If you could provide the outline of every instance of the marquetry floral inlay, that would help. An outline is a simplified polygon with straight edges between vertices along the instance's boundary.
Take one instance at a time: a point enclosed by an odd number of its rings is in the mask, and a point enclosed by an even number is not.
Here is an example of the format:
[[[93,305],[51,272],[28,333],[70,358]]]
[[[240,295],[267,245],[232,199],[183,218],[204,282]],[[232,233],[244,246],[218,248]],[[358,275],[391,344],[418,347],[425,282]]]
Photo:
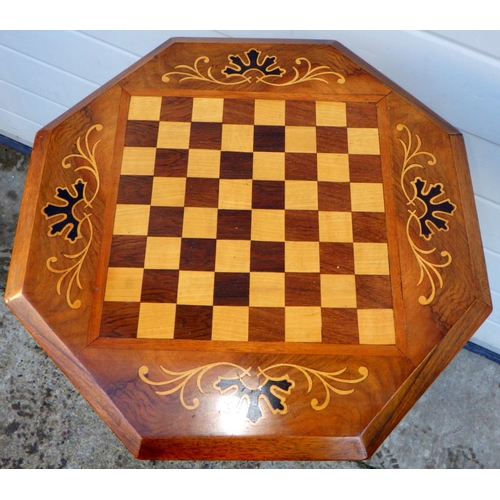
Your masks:
[[[228,65],[220,71],[220,75],[214,75],[213,66],[207,66],[210,62],[209,56],[199,56],[191,66],[185,64],[177,65],[176,70],[163,74],[162,82],[168,83],[174,75],[180,76],[179,83],[188,80],[198,80],[223,85],[238,85],[244,83],[260,82],[274,86],[288,86],[311,81],[319,81],[327,84],[331,82],[324,77],[335,76],[337,84],[345,84],[345,77],[326,65],[314,64],[308,59],[304,57],[298,57],[295,61],[296,66],[293,67],[293,75],[287,74],[287,70],[277,65],[277,56],[263,55],[261,51],[252,48],[244,52],[244,56],[228,54]]]
[[[96,149],[100,140],[95,141],[91,146],[90,136],[93,131],[101,132],[103,127],[100,123],[89,128],[84,137],[79,137],[75,144],[77,152],[65,156],[62,161],[62,168],[67,169],[73,168],[74,173],[79,172],[82,177],[77,178],[70,187],[57,187],[54,197],[56,202],[46,204],[42,211],[47,220],[52,221],[49,226],[48,237],[62,236],[71,245],[77,244],[78,240],[83,239],[85,245],[81,249],[61,253],[63,262],[62,266],[54,266],[59,263],[59,257],[55,256],[49,257],[46,262],[47,269],[52,273],[60,275],[56,288],[58,294],[62,295],[64,286],[66,290],[65,296],[67,303],[73,310],[81,307],[81,300],[73,299],[74,293],[74,286],[81,290],[82,286],[80,275],[93,240],[93,227],[91,219],[91,209],[100,187],[100,180],[96,157]]]
[[[252,386],[251,382],[256,380],[251,374],[252,368],[247,369],[227,361],[205,365],[181,372],[172,371],[160,365],[161,370],[167,377],[162,381],[153,381],[148,376],[149,370],[147,366],[140,367],[138,374],[140,379],[147,384],[154,387],[163,388],[154,392],[161,396],[168,396],[178,392],[181,405],[188,410],[195,410],[200,404],[198,397],[188,402],[185,397],[185,390],[189,383],[195,383],[199,392],[203,394],[202,379],[210,371],[219,368],[224,368],[227,373],[223,376],[219,375],[212,383],[212,387],[222,395],[229,395],[238,399],[238,407],[245,402],[247,409],[246,417],[252,424],[256,424],[265,416],[261,405],[265,402],[272,414],[286,414],[288,410],[286,398],[296,386],[295,380],[288,374],[289,370],[301,373],[307,381],[307,395],[312,390],[315,382],[321,385],[324,390],[324,398],[321,403],[316,397],[310,401],[311,407],[317,411],[324,410],[330,403],[332,393],[342,396],[352,394],[354,389],[341,388],[337,386],[357,384],[365,380],[368,376],[368,369],[363,366],[358,368],[359,377],[353,379],[339,377],[347,371],[347,367],[331,372],[325,372],[306,367],[293,364],[276,364],[265,368],[257,367],[257,379],[261,382]]]
[[[441,260],[437,262],[432,257],[436,251],[436,247],[429,249],[423,248],[416,243],[412,236],[412,227],[417,230],[420,237],[429,242],[437,231],[449,231],[448,218],[453,216],[457,206],[445,197],[444,187],[442,183],[431,184],[420,177],[415,177],[409,184],[413,189],[408,189],[408,173],[414,169],[426,169],[425,163],[429,166],[434,166],[437,162],[435,155],[421,149],[422,143],[421,139],[417,134],[413,137],[408,127],[403,124],[397,124],[397,130],[405,133],[405,139],[399,139],[404,151],[404,157],[400,181],[402,190],[407,201],[409,215],[406,226],[406,233],[409,244],[420,268],[420,277],[417,285],[418,287],[426,277],[432,289],[428,296],[423,295],[419,297],[419,302],[423,305],[428,305],[435,299],[436,287],[442,288],[444,284],[440,269],[450,266],[453,256],[447,251],[440,251]]]

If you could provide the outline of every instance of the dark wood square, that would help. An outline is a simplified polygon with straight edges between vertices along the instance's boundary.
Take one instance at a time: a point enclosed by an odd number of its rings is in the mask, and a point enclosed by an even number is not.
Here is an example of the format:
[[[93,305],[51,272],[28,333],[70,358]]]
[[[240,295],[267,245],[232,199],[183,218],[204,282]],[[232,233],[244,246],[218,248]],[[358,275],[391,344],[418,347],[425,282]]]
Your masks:
[[[354,274],[354,252],[352,243],[324,242],[320,242],[320,272],[324,274]]]
[[[183,238],[181,243],[180,270],[208,271],[214,271],[215,267],[216,245],[216,239],[190,238]]]
[[[148,235],[154,236],[182,237],[184,207],[162,207],[152,206],[150,209],[150,213]]]
[[[378,117],[377,104],[375,103],[356,102],[346,103],[347,123],[347,127],[366,128],[378,128]]]
[[[132,267],[143,267],[144,263],[146,247],[147,237],[143,236],[113,235],[111,245],[109,267]]]
[[[382,178],[381,157],[378,155],[349,155],[349,166],[350,182],[376,182],[380,183],[384,180]]]
[[[138,120],[134,121],[127,121],[124,145],[126,147],[156,147],[157,143],[159,126],[159,122],[151,121],[143,121]]]
[[[214,305],[224,305],[245,306],[249,306],[249,283],[250,273],[227,273],[215,272],[214,297]]]
[[[318,153],[348,153],[347,129],[344,127],[333,127],[319,126],[316,128],[317,150]]]
[[[318,176],[317,169],[317,155],[314,153],[285,153],[285,180],[317,180]]]
[[[215,123],[193,122],[191,125],[191,130],[189,147],[192,149],[199,149],[220,150],[222,137],[222,123]]]
[[[285,181],[262,181],[254,180],[252,188],[252,208],[261,209],[285,209]]]
[[[274,242],[252,241],[251,244],[251,249],[250,270],[253,272],[285,272],[285,242]]]
[[[285,126],[259,125],[255,125],[254,130],[254,151],[277,152],[285,152]]]
[[[255,105],[253,99],[231,99],[229,98],[224,100],[223,123],[230,124],[247,124],[254,125],[254,109]]]
[[[177,294],[179,275],[179,270],[167,270],[145,269],[144,272],[141,299],[142,302],[163,303],[175,303],[177,299]]]
[[[225,179],[251,179],[253,170],[253,153],[239,152],[221,151],[220,178]]]
[[[176,305],[176,312],[174,332],[174,339],[197,340],[211,340],[211,336],[213,312],[212,306],[204,306]]]
[[[369,212],[356,212],[352,214],[353,238],[353,242],[387,242],[387,227],[385,217],[385,213]]]
[[[151,200],[153,180],[153,176],[139,176],[132,175],[128,176],[121,176],[119,186],[117,204],[150,204]]]
[[[217,232],[217,238],[222,239],[245,240],[250,239],[251,235],[251,210],[226,210],[222,209],[218,211]]]
[[[392,293],[391,289],[390,276],[356,275],[356,283],[357,305],[358,309],[374,309],[378,308],[389,309],[393,307]]]
[[[285,105],[286,109],[285,116],[285,125],[290,126],[316,126],[316,101],[299,101],[287,100]]]
[[[217,208],[218,206],[219,190],[219,179],[213,178],[208,178],[188,177],[186,181],[185,202],[185,207],[194,207]]]
[[[192,97],[180,97],[164,96],[162,100],[160,116],[160,121],[185,122],[191,122],[193,101]]]
[[[136,338],[137,334],[140,302],[104,302],[102,311],[101,324],[101,336],[111,338]]]
[[[285,307],[249,307],[249,333],[248,340],[255,342],[284,342],[285,338]]]
[[[321,306],[321,292],[320,273],[293,273],[287,272],[285,275],[285,306]]]
[[[322,316],[322,341],[325,343],[354,345],[359,343],[358,326],[357,310],[352,308],[322,308],[321,312]]]
[[[339,183],[337,182],[318,182],[318,207],[320,211],[351,211],[351,199],[350,184],[346,182]]]
[[[165,149],[159,148],[156,152],[155,170],[154,172],[155,176],[159,176],[186,177],[187,173],[188,158],[189,150],[183,149]]]
[[[314,210],[285,210],[285,241],[319,241],[319,224],[318,211]]]

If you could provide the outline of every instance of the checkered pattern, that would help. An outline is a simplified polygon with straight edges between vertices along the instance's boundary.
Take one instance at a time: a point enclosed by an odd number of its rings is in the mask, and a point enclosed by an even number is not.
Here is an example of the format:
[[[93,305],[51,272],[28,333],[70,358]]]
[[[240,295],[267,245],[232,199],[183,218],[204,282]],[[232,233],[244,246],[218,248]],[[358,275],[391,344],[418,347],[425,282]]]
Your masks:
[[[376,108],[375,104],[308,101],[137,96],[131,97],[101,326],[101,336],[241,341],[314,342],[349,344],[395,344],[395,339]]]

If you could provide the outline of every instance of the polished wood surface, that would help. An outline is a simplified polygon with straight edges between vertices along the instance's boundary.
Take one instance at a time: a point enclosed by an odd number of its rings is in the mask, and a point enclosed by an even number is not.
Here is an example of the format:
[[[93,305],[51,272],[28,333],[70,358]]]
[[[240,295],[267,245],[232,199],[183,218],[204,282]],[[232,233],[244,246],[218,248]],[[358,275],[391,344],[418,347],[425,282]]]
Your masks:
[[[464,144],[460,133],[337,43],[187,40],[169,41],[37,134],[6,292],[7,304],[135,456],[146,459],[362,459],[371,455],[489,314],[491,304]]]

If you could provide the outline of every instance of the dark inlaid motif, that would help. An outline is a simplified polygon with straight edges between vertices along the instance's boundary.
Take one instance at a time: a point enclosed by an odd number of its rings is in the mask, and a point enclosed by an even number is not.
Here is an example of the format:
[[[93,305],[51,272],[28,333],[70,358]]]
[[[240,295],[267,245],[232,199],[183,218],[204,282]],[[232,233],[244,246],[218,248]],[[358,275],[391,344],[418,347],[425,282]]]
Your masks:
[[[258,70],[264,75],[280,76],[285,73],[285,70],[276,65],[276,56],[264,56],[259,62],[259,58],[262,53],[253,48],[245,52],[246,60],[238,55],[229,55],[228,58],[231,64],[230,66],[225,67],[222,73],[228,76],[235,75],[243,75],[250,70]]]
[[[415,189],[415,198],[421,201],[425,208],[424,212],[419,218],[421,230],[421,234],[425,239],[429,240],[434,233],[435,229],[442,231],[448,231],[448,221],[442,217],[442,213],[452,215],[456,209],[456,205],[451,203],[449,199],[441,200],[438,199],[444,195],[443,186],[441,183],[434,184],[427,186],[428,183],[418,176],[412,183]]]
[[[46,267],[52,273],[59,276],[56,287],[57,294],[62,296],[64,287],[66,287],[66,302],[70,308],[77,309],[81,307],[82,303],[80,299],[73,299],[73,290],[75,285],[79,290],[83,290],[80,274],[93,240],[93,234],[92,213],[93,203],[96,198],[100,188],[100,179],[96,156],[97,147],[101,139],[90,142],[90,136],[94,131],[101,132],[104,127],[100,124],[95,124],[88,129],[85,135],[77,138],[75,144],[76,152],[69,154],[62,159],[61,165],[63,169],[79,172],[83,178],[76,179],[70,187],[57,187],[55,196],[62,204],[47,203],[41,211],[47,220],[57,219],[49,225],[48,237],[63,236],[72,245],[81,239],[85,245],[82,249],[78,243],[72,253],[63,251],[46,259]]]
[[[296,57],[295,62],[296,66],[292,67],[293,73],[277,65],[277,56],[271,55],[262,55],[262,52],[254,48],[247,49],[242,57],[239,53],[226,56],[229,64],[219,71],[227,80],[223,80],[213,66],[207,66],[210,62],[210,58],[202,55],[197,58],[191,66],[187,64],[178,64],[173,71],[166,73],[162,76],[163,83],[169,83],[173,75],[180,76],[179,83],[190,80],[194,80],[221,85],[238,85],[242,83],[250,83],[257,81],[268,85],[281,86],[293,85],[310,81],[319,81],[327,84],[331,83],[325,77],[335,77],[338,84],[345,84],[345,78],[342,74],[334,70],[330,66],[319,64],[314,64],[308,59],[304,57]],[[284,81],[278,80],[285,77]]]
[[[292,370],[302,374],[307,382],[306,394],[310,394],[316,380],[325,391],[322,402],[315,397],[310,400],[310,407],[316,411],[321,411],[329,406],[332,394],[339,396],[346,396],[353,393],[355,389],[339,388],[337,384],[343,387],[363,382],[368,376],[368,369],[360,365],[357,370],[359,377],[355,378],[344,378],[338,377],[348,371],[348,366],[333,372],[325,372],[306,367],[293,364],[277,364],[263,368],[257,367],[258,376],[265,379],[257,388],[252,388],[243,382],[244,377],[254,378],[251,373],[252,368],[245,369],[241,366],[228,362],[218,362],[180,371],[172,371],[160,365],[160,368],[164,375],[164,380],[156,381],[149,378],[149,367],[141,366],[138,371],[139,379],[148,385],[156,388],[155,393],[160,396],[170,396],[178,392],[181,405],[188,410],[193,410],[199,407],[200,401],[197,397],[190,401],[185,398],[187,384],[195,385],[200,393],[204,393],[202,379],[211,371],[223,370],[224,375],[219,375],[212,385],[221,395],[229,395],[238,399],[237,410],[243,403],[247,405],[246,418],[253,424],[257,424],[265,417],[266,409],[261,403],[264,401],[274,416],[278,414],[285,415],[289,412],[285,399],[296,386],[295,381],[285,371]],[[238,411],[234,409],[228,412]]]
[[[84,191],[86,183],[82,179],[78,179],[71,187],[71,192],[69,189],[60,187],[56,189],[55,198],[63,203],[57,204],[49,203],[44,207],[43,212],[47,219],[57,218],[58,220],[50,225],[49,236],[61,235],[67,231],[66,238],[74,243],[77,239],[81,237],[80,230],[80,226],[81,220],[76,217],[74,211],[76,205],[84,199]]]
[[[405,124],[397,124],[396,129],[400,132],[404,132],[403,137],[399,139],[404,154],[402,162],[401,181],[401,189],[407,201],[409,215],[406,226],[406,233],[410,247],[420,268],[420,278],[416,285],[420,286],[426,276],[431,289],[429,294],[419,296],[419,304],[426,305],[431,304],[436,295],[437,287],[442,288],[445,284],[440,270],[452,264],[452,255],[447,251],[439,251],[440,261],[432,256],[436,254],[437,246],[430,249],[418,245],[412,235],[412,226],[418,226],[419,236],[429,242],[435,233],[435,229],[442,231],[448,231],[448,221],[437,214],[447,214],[451,217],[457,207],[449,199],[443,200],[438,200],[444,194],[443,184],[439,183],[428,185],[428,181],[424,181],[421,177],[415,177],[412,181],[407,178],[414,168],[425,169],[435,166],[438,162],[436,156],[432,153],[422,149],[422,140],[418,134],[413,134]],[[419,205],[424,205],[424,212],[418,215],[415,200],[420,200]],[[408,188],[407,184],[413,187],[413,192]]]
[[[248,404],[247,417],[252,423],[256,424],[264,416],[259,405],[260,401],[265,401],[273,413],[286,413],[285,395],[289,395],[295,384],[286,378],[280,379],[267,379],[265,383],[254,389],[248,388],[240,378],[227,379],[221,378],[214,384],[214,387],[219,390],[222,395],[232,391],[232,396],[239,399],[239,407],[244,399]]]

